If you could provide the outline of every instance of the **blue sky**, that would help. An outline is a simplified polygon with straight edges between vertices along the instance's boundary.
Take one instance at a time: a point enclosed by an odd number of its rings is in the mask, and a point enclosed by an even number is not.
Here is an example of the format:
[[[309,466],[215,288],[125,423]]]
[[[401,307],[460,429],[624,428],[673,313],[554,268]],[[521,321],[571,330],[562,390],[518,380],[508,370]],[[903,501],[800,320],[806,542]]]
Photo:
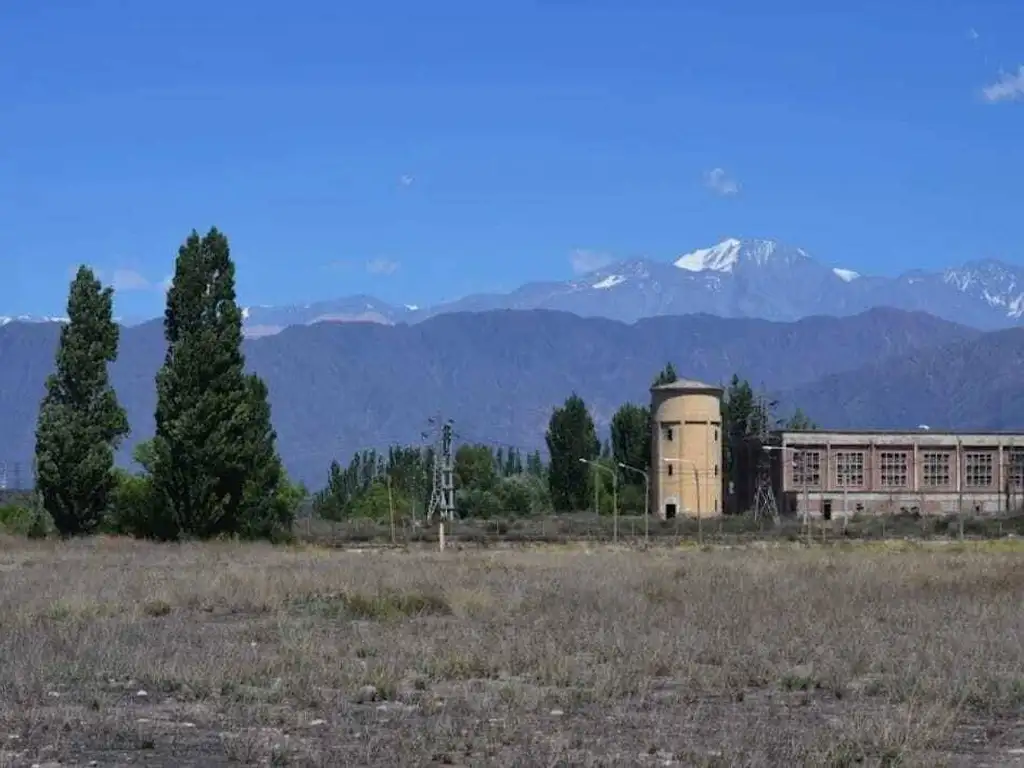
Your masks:
[[[509,289],[527,280],[569,278],[575,265],[638,256],[666,259],[730,236],[773,237],[804,248],[833,265],[886,274],[986,257],[1024,263],[1024,6],[1014,1],[927,3],[917,0],[817,4],[791,1],[519,0],[348,3],[323,0],[146,3],[109,0],[7,0],[0,11],[0,260],[0,314],[60,312],[71,267],[87,262],[119,286],[119,312],[158,314],[177,247],[191,229],[217,225],[231,238],[243,303],[293,303],[363,292],[396,302],[428,303],[482,290]]]

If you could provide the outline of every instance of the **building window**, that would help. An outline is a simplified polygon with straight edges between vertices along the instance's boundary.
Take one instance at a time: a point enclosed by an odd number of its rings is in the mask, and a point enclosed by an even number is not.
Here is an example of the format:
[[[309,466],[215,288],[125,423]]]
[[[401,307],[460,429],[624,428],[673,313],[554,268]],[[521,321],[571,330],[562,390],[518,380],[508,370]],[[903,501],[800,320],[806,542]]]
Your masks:
[[[819,486],[821,481],[820,470],[820,450],[800,450],[793,453],[793,484],[798,487]]]
[[[881,486],[889,488],[905,488],[908,484],[908,455],[906,451],[882,451],[880,455],[880,469],[879,478]]]
[[[717,427],[714,431],[714,442],[718,442],[719,438],[719,433]]]
[[[967,488],[987,488],[993,486],[993,452],[989,451],[981,452],[965,452],[965,462],[964,483]]]
[[[673,441],[673,428],[670,426],[663,426],[662,430],[663,432],[663,439],[666,441]]]
[[[859,488],[864,486],[864,472],[865,456],[864,451],[840,451],[835,453],[836,463],[836,482],[839,487],[846,488]]]
[[[951,487],[951,454],[947,452],[925,452],[921,454],[922,460],[922,474],[921,479],[923,487],[936,488]]]
[[[1024,449],[1018,448],[1014,448],[1009,450],[1007,457],[1008,472],[1007,475],[1010,487],[1017,490],[1024,490]]]
[[[667,472],[668,476],[673,476],[674,472],[674,468],[672,464],[668,464],[667,467]]]

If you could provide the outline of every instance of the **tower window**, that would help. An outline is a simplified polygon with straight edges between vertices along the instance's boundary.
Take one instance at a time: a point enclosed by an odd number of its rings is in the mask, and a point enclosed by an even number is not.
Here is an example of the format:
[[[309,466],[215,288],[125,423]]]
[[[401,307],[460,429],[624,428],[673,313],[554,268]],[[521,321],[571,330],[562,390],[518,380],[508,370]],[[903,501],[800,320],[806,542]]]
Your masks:
[[[669,441],[673,441],[673,428],[670,426],[664,426],[663,429],[663,436],[664,440]]]
[[[667,474],[671,477],[674,473],[674,468],[672,464],[668,464],[667,467]]]

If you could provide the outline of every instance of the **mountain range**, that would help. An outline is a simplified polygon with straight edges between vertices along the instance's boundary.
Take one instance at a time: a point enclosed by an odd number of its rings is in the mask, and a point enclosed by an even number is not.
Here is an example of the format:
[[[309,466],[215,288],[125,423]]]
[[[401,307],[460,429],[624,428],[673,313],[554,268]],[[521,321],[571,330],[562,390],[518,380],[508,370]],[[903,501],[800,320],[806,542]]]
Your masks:
[[[292,475],[312,485],[321,484],[329,462],[361,448],[421,442],[431,416],[453,417],[458,440],[518,446],[525,449],[542,447],[550,411],[574,390],[585,398],[602,432],[623,401],[647,402],[649,381],[670,360],[683,376],[724,383],[734,372],[781,399],[781,414],[799,405],[822,426],[893,428],[1009,428],[1024,425],[1024,399],[1017,395],[1024,362],[1024,328],[985,332],[919,312],[875,309],[846,317],[815,316],[788,323],[697,314],[648,318],[632,324],[547,310],[446,313],[415,324],[388,325],[373,321],[295,325],[275,334],[245,341],[247,362],[268,383],[281,453]],[[0,327],[0,462],[30,464],[36,414],[46,376],[52,369],[58,334],[57,324],[13,322]],[[132,444],[153,434],[154,376],[165,355],[160,321],[122,329],[119,358],[112,368],[112,378],[134,431],[120,458],[126,462]]]
[[[878,306],[925,312],[950,321],[986,330],[1017,326],[1024,321],[1024,268],[992,260],[971,261],[960,267],[937,271],[914,270],[895,277],[870,276],[817,260],[802,249],[767,240],[728,239],[713,246],[687,253],[670,262],[638,259],[613,264],[568,282],[530,282],[509,293],[478,294],[431,307],[394,306],[371,296],[359,295],[301,306],[255,306],[247,309],[247,332],[253,336],[272,334],[288,326],[325,321],[367,321],[390,324],[420,322],[443,313],[508,309],[543,309],[565,311],[587,317],[603,317],[629,323],[648,317],[703,313],[729,318],[757,318],[778,321],[792,321],[818,315],[850,316]]]
[[[705,313],[728,318],[757,318],[783,322],[819,315],[850,316],[878,306],[926,312],[940,318],[987,331],[1024,324],[1024,267],[993,260],[970,261],[959,267],[937,271],[913,270],[894,277],[871,276],[815,259],[803,249],[768,240],[730,238],[710,247],[688,252],[670,262],[638,259],[616,263],[569,281],[529,282],[509,293],[476,294],[434,306],[394,305],[369,295],[355,295],[301,305],[244,307],[246,332],[249,337],[272,335],[290,326],[329,322],[419,323],[441,314],[471,311],[544,309],[570,312],[585,317],[603,317],[629,323],[649,317]],[[0,325],[13,321],[52,321],[60,318],[24,316],[0,318]],[[130,326],[146,320],[123,318]]]

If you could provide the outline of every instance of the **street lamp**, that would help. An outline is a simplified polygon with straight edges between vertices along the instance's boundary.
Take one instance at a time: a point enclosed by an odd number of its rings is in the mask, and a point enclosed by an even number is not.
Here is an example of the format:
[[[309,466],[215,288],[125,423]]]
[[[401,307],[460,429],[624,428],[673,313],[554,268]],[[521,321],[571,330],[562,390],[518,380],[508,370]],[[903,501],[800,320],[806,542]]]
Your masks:
[[[697,465],[694,461],[680,458],[664,458],[663,461],[669,464],[676,463],[684,464],[692,467],[695,482],[696,500],[696,507],[698,527],[698,541],[701,545],[703,540],[702,533],[701,496],[699,473]]]
[[[804,500],[803,522],[805,527],[808,544],[810,544],[811,535],[809,517],[809,501],[808,472],[807,463],[805,454],[801,475]],[[782,452],[788,451],[795,455],[795,454],[803,450],[792,446],[783,445],[779,446],[766,445],[762,447],[765,452],[777,451]]]
[[[580,463],[590,465],[599,470],[605,471],[610,473],[612,477],[613,489],[613,541],[617,543],[618,535],[618,521],[617,498],[617,481],[618,473],[613,469],[597,462],[583,458],[579,458]],[[599,509],[597,511],[599,515]]]
[[[618,466],[625,470],[637,473],[643,476],[645,483],[645,505],[644,512],[645,528],[644,532],[645,538],[645,548],[649,543],[649,518],[650,482],[648,472],[642,469],[628,465],[618,461]]]

